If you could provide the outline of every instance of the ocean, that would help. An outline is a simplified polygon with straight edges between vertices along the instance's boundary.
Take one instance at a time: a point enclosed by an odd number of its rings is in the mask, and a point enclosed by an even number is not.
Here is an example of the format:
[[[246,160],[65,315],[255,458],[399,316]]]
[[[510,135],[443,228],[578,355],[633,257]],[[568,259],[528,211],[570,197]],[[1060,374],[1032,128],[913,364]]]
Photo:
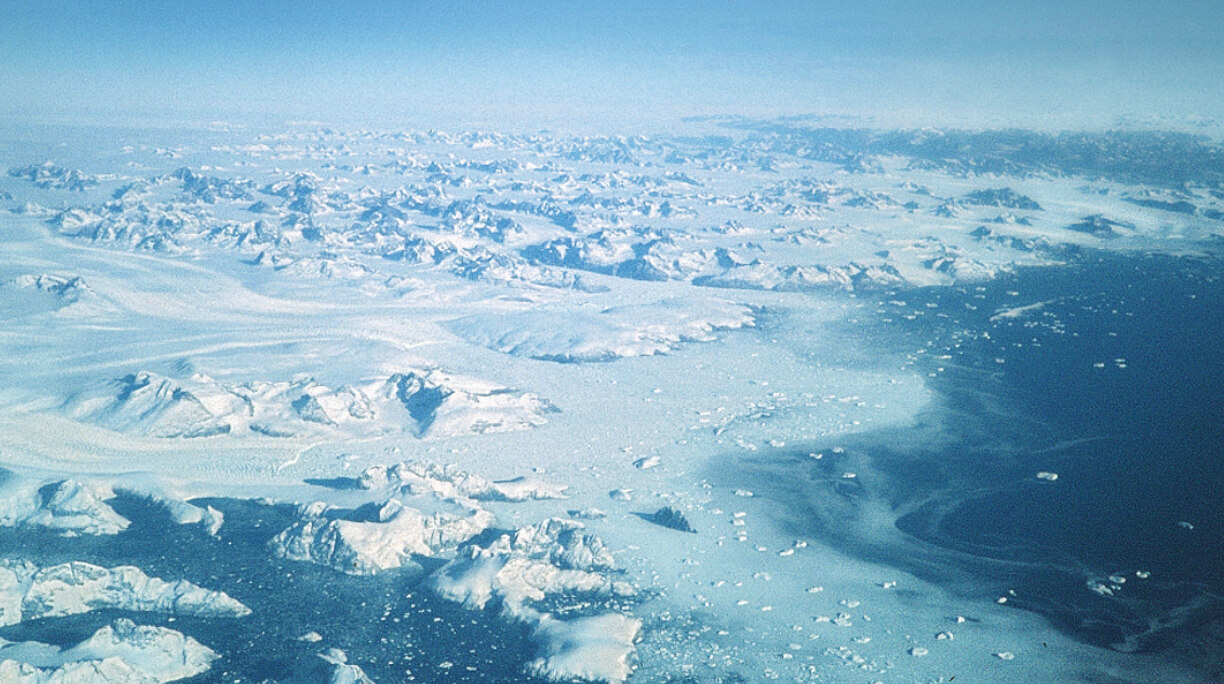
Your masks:
[[[735,479],[779,500],[794,534],[814,536],[853,555],[902,569],[957,593],[1007,596],[1007,607],[1038,612],[1075,639],[1104,648],[1175,659],[1212,677],[1224,678],[1224,402],[1224,260],[1211,256],[1166,256],[1081,252],[1061,267],[1025,268],[983,284],[889,292],[873,298],[874,315],[848,320],[836,334],[863,341],[839,363],[873,364],[891,358],[925,377],[936,398],[911,425],[868,431],[826,443],[805,444],[786,454],[740,457]],[[875,511],[892,510],[890,529],[880,529]],[[839,478],[849,463],[861,470],[853,481]]]

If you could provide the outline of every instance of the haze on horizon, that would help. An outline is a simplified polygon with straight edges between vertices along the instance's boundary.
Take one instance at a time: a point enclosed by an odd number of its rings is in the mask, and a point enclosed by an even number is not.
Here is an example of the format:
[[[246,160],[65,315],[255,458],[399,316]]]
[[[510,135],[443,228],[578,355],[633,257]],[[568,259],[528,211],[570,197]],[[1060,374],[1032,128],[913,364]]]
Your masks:
[[[1175,3],[1086,0],[1034,3],[876,1],[864,3],[798,2],[654,3],[635,0],[604,6],[555,0],[527,5],[489,2],[149,2],[107,3],[7,2],[0,32],[0,85],[8,94],[0,114],[11,123],[194,122],[251,118],[308,119],[331,123],[559,127],[612,123],[622,126],[714,114],[761,116],[816,114],[848,115],[879,123],[1057,127],[1107,125],[1118,116],[1212,116],[1224,103],[1224,49],[1220,45],[1224,16],[1213,1]]]

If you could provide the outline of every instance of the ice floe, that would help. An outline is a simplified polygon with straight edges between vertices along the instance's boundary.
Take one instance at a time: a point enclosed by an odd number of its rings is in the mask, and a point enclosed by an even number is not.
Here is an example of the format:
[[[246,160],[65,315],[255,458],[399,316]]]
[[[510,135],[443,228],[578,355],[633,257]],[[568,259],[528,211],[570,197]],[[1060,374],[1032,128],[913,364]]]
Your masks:
[[[366,674],[359,665],[349,664],[347,655],[344,651],[337,648],[331,648],[318,654],[319,659],[331,666],[331,671],[327,675],[327,684],[375,684]]]

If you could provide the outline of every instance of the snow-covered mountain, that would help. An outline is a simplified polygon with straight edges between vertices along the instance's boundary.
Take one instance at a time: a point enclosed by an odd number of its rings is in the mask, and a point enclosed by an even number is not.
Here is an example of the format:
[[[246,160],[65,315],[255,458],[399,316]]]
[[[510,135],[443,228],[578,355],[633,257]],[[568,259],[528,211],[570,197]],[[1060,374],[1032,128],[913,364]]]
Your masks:
[[[80,394],[63,405],[66,415],[120,432],[166,438],[189,438],[251,434],[279,437],[345,432],[356,435],[403,432],[420,437],[444,437],[533,428],[548,422],[545,416],[557,409],[537,396],[438,371],[409,371],[364,384],[329,387],[305,376],[278,382],[259,381],[237,384],[222,383],[200,373],[179,381],[143,370],[112,381],[105,393]]]

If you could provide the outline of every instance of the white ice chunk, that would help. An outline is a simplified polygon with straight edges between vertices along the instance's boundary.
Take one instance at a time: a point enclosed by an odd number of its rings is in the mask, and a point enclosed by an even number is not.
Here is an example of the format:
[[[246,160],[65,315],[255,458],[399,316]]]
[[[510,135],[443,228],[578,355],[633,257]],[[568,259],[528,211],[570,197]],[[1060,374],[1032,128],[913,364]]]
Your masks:
[[[646,457],[640,458],[634,461],[633,464],[637,469],[644,470],[651,469],[661,464],[661,458],[656,455]]]
[[[374,684],[373,680],[369,678],[359,666],[348,663],[347,655],[343,650],[336,648],[331,648],[318,654],[319,658],[332,665],[332,669],[328,677],[327,684]]]

